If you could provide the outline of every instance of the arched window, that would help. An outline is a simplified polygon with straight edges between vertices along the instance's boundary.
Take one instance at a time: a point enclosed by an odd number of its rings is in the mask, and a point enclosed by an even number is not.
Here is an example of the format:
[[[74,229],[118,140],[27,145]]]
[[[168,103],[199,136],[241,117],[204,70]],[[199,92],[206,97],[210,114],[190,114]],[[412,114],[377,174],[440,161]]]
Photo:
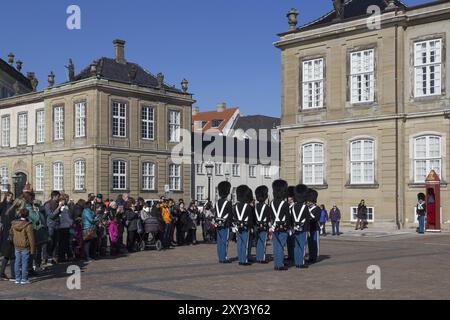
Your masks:
[[[322,185],[324,182],[324,147],[322,143],[311,143],[303,146],[302,150],[303,166],[303,183],[307,185]]]
[[[74,172],[75,190],[80,191],[85,190],[85,188],[86,164],[84,160],[76,160],[74,164]]]
[[[442,154],[441,137],[432,135],[428,135],[415,138],[414,143],[414,179],[416,183],[423,183],[431,170],[435,170],[439,175],[441,174]]]
[[[2,192],[7,192],[8,190],[9,173],[8,168],[7,166],[3,166],[1,167],[0,168],[0,188]]]
[[[374,140],[362,139],[360,140],[356,140],[351,142],[350,151],[351,175],[351,184],[373,184],[375,177],[375,167],[374,144]]]

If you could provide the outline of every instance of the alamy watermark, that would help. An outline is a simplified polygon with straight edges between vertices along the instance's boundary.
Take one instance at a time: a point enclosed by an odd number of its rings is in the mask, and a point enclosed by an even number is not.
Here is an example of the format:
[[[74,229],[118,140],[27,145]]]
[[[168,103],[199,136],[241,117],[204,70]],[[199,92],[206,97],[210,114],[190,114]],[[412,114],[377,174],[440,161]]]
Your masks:
[[[66,25],[69,30],[80,30],[81,28],[81,8],[77,5],[71,5],[67,7],[66,13],[69,15],[66,21]]]
[[[68,290],[81,290],[81,270],[79,266],[75,265],[70,265],[67,269],[66,273],[71,275],[67,278],[66,285]]]
[[[366,282],[367,288],[370,290],[381,290],[381,268],[376,265],[372,265],[367,268],[367,269],[366,273],[371,275],[368,278]]]

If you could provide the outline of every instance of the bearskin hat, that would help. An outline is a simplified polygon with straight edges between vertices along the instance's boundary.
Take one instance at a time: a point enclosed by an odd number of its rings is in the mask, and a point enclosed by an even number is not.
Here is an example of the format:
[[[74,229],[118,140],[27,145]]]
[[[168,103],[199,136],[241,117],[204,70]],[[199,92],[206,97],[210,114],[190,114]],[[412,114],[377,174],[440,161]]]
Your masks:
[[[281,199],[283,200],[287,198],[288,192],[288,185],[286,181],[281,179],[277,180],[275,180],[272,185],[274,199]]]
[[[318,192],[316,190],[312,189],[308,189],[306,192],[305,197],[305,201],[310,201],[308,202],[316,203],[318,198]]]
[[[219,197],[221,198],[225,198],[226,197],[230,194],[231,186],[230,182],[226,181],[223,181],[219,183],[218,188]]]
[[[308,190],[308,188],[307,186],[303,184],[298,184],[294,189],[294,197],[296,202],[300,204],[304,202],[305,202],[305,197]]]
[[[287,197],[290,198],[294,198],[294,191],[295,187],[293,186],[289,186],[288,188],[287,195],[288,193]]]
[[[261,185],[255,189],[255,196],[257,201],[259,202],[263,202],[267,200],[269,191],[268,187],[264,185]]]
[[[249,202],[253,201],[253,194],[251,189],[246,185],[241,185],[237,187],[236,192],[236,197],[238,202],[245,203],[251,203]]]
[[[419,193],[417,196],[419,201],[420,200],[425,201],[426,197],[424,193]]]

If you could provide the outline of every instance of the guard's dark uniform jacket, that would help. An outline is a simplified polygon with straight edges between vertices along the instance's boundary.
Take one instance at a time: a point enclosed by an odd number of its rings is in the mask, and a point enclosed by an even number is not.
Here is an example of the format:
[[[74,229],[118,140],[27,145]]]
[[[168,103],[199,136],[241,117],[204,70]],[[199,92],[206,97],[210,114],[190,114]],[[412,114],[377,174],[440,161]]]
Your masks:
[[[287,231],[292,225],[289,202],[278,199],[274,199],[271,204],[272,211],[270,220],[272,221],[273,225],[275,231]]]
[[[304,232],[309,231],[309,227],[310,213],[309,208],[306,204],[302,203],[295,203],[291,210],[292,224],[294,232]]]
[[[214,220],[217,225],[220,228],[225,227],[227,228],[231,226],[231,224],[233,216],[233,207],[231,201],[230,201],[225,198],[221,198],[223,199],[219,199],[215,206],[215,215]]]
[[[309,231],[311,232],[315,232],[320,230],[320,220],[321,210],[319,206],[313,205],[309,210],[310,215],[309,218]]]
[[[254,224],[256,228],[257,231],[268,231],[271,221],[272,210],[270,206],[264,203],[257,203],[255,208],[254,209]]]
[[[243,203],[237,202],[239,203],[236,203],[233,209],[233,224],[238,228],[238,232],[243,230],[252,228],[254,224],[254,208],[249,204]]]

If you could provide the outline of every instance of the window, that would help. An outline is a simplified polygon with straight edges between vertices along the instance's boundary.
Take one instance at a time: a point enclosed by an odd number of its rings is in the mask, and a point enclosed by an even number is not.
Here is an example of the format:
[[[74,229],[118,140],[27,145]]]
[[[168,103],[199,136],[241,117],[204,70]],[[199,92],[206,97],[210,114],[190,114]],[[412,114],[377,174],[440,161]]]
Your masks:
[[[215,174],[216,176],[220,176],[223,175],[223,164],[221,163],[216,163],[215,166]]]
[[[0,187],[2,192],[7,192],[8,190],[8,186],[9,176],[8,167],[4,166],[0,168],[1,186]]]
[[[424,136],[414,139],[414,177],[416,183],[424,183],[427,176],[431,170],[435,170],[440,176],[441,172],[442,153],[441,148],[441,137],[437,136]]]
[[[372,222],[374,222],[374,207],[367,207],[367,221]],[[350,210],[351,217],[351,221],[357,221],[357,213],[358,207],[351,207]]]
[[[150,140],[154,140],[154,108],[152,107],[142,107],[141,112],[141,138],[143,139]]]
[[[169,167],[169,189],[173,191],[180,191],[181,189],[181,180],[180,169],[180,165],[175,164],[171,164]]]
[[[351,184],[374,184],[374,142],[371,140],[357,140],[352,142],[351,143]]]
[[[201,128],[203,128],[207,125],[208,121],[201,121]]]
[[[155,188],[155,164],[151,162],[143,162],[142,165],[142,189],[145,190],[154,190]]]
[[[256,177],[256,166],[252,165],[250,165],[249,168],[249,177],[254,178]]]
[[[180,142],[180,138],[181,118],[181,113],[178,111],[169,111],[169,141],[172,142]]]
[[[414,45],[414,49],[415,95],[417,97],[437,95],[441,94],[441,80],[442,72],[441,74],[442,64],[442,43],[441,38],[427,41],[417,42]]]
[[[63,163],[59,162],[53,164],[53,189],[58,191],[62,191],[63,189],[63,180],[64,174]]]
[[[350,54],[350,83],[351,103],[355,103],[374,102],[374,86],[375,82],[374,71],[374,49],[367,50],[359,51]]]
[[[240,176],[240,165],[238,164],[232,164],[232,175],[238,177]]]
[[[263,173],[265,178],[270,178],[271,176],[271,167],[269,166],[264,166],[263,169]]]
[[[196,173],[200,175],[206,174],[205,173],[204,168],[204,164],[202,163],[197,163],[196,166]]]
[[[127,169],[127,164],[125,161],[121,160],[114,160],[113,163],[113,190],[124,190],[126,189]]]
[[[303,146],[303,183],[307,185],[322,185],[324,182],[324,148],[322,143],[311,143]]]
[[[37,164],[35,168],[36,172],[35,174],[36,178],[36,187],[35,185],[36,191],[44,191],[44,165],[42,164]]]
[[[63,140],[64,138],[64,107],[60,106],[62,107],[55,107],[54,110],[54,140]]]
[[[86,104],[85,102],[75,103],[75,136],[76,138],[85,137],[86,135]]]
[[[196,200],[201,201],[205,200],[205,187],[203,186],[197,186],[196,189]]]
[[[44,143],[45,141],[45,111],[43,110],[38,110],[36,114],[36,142],[39,143]]]
[[[303,92],[303,98],[302,109],[310,109],[319,108],[323,107],[324,93],[324,58],[303,61],[303,70],[302,74],[303,78],[302,82]]]
[[[2,132],[1,136],[2,143],[2,147],[9,147],[10,143],[10,117],[9,115],[7,116],[3,116],[1,120],[2,120],[1,127]]]
[[[221,124],[223,121],[224,120],[214,119],[216,120],[212,120],[212,127],[214,128],[218,128]]]
[[[26,113],[20,113],[22,114],[18,114],[18,145],[25,145],[27,144],[27,140],[28,134],[27,135],[28,123],[28,114]]]
[[[126,123],[127,119],[126,115],[127,109],[127,105],[124,103],[114,102],[113,105],[112,112],[113,120],[112,127],[112,131],[113,137],[122,137],[120,138],[126,137]]]
[[[80,191],[85,190],[85,182],[86,166],[85,161],[81,160],[79,160],[75,162],[74,166],[74,170],[75,176],[74,175],[75,181],[75,190]]]

